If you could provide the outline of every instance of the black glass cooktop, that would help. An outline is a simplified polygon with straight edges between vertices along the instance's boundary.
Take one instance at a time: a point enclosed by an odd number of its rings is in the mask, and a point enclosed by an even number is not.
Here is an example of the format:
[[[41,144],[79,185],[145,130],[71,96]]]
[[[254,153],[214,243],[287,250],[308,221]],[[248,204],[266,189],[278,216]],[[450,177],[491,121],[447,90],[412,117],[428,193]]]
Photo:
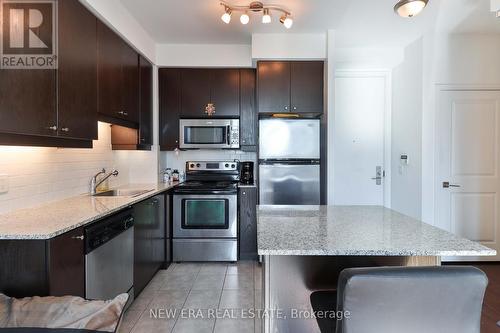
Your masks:
[[[237,182],[221,181],[187,181],[176,186],[176,190],[189,191],[229,191],[237,189]]]

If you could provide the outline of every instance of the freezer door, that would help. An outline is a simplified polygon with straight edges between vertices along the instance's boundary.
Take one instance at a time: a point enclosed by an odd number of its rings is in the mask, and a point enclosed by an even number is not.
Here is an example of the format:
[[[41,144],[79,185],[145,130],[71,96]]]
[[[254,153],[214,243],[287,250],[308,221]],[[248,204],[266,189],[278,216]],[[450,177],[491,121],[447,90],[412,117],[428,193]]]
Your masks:
[[[263,119],[259,121],[259,159],[320,159],[320,121],[317,119]]]
[[[320,205],[320,165],[296,165],[274,163],[270,165],[259,165],[260,179],[259,191],[260,195],[260,205]]]

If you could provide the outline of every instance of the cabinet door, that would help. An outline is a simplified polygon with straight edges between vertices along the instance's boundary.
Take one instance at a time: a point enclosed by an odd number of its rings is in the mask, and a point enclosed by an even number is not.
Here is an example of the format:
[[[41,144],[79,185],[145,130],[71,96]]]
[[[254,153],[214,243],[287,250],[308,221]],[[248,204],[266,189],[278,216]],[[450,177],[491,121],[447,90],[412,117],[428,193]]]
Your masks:
[[[165,199],[164,195],[159,195],[154,197],[151,201],[155,212],[154,219],[152,234],[152,254],[153,276],[159,268],[165,263],[166,257],[165,249],[166,241],[166,232]]]
[[[183,69],[181,73],[181,117],[187,118],[189,117],[193,117],[197,118],[206,116],[205,109],[208,103],[211,103],[210,88],[211,69]]]
[[[49,294],[52,296],[60,296],[69,295],[85,297],[85,268],[84,245],[84,232],[83,227],[81,227],[54,238],[48,241],[48,262]]]
[[[241,146],[255,146],[257,143],[256,139],[257,133],[257,122],[258,122],[255,104],[255,69],[241,69],[240,72],[241,77],[240,100],[240,130]]]
[[[122,56],[123,42],[114,32],[103,23],[98,20],[97,27],[98,53],[98,112],[103,115],[115,118],[121,115],[122,109]]]
[[[58,49],[58,129],[60,136],[81,139],[97,139],[97,55],[96,18],[77,0],[58,1],[59,32]]]
[[[122,111],[118,115],[119,118],[138,124],[140,115],[139,106],[140,91],[139,86],[139,57],[136,51],[129,46],[122,40],[121,52],[122,66],[122,90],[121,94],[122,104]]]
[[[324,77],[324,69],[323,62],[319,61],[313,61],[301,62],[291,62],[291,111],[301,113],[323,113]]]
[[[257,194],[257,187],[244,187],[239,189],[239,203],[240,225],[239,239],[240,249],[240,259],[253,259],[257,258],[257,229],[256,216]]]
[[[276,61],[264,61],[258,63],[257,72],[257,82],[258,90],[257,94],[258,100],[258,109],[259,113],[275,113],[290,112],[290,62]]]
[[[210,101],[215,105],[215,116],[234,117],[240,117],[240,73],[239,69],[213,69],[211,72],[211,81],[210,85],[211,89],[211,94]]]
[[[151,226],[154,220],[154,211],[152,206],[150,200],[146,200],[133,206],[134,222],[134,292],[136,296],[142,291],[149,281],[152,271],[151,267],[152,255],[152,230]]]
[[[181,69],[159,69],[159,114],[160,112],[159,131],[160,145],[162,150],[173,150],[179,146],[179,122],[181,102],[181,89],[180,85],[181,79]]]
[[[153,83],[153,67],[142,55],[140,58],[140,115],[139,138],[139,144],[144,145],[152,145],[153,143],[152,131],[153,95],[152,85]]]

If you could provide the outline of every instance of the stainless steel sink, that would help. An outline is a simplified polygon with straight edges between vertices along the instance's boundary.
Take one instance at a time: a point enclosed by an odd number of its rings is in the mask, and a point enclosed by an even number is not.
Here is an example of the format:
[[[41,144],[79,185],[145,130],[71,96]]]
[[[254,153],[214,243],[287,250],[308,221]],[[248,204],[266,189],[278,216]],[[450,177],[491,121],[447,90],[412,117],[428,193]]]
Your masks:
[[[111,190],[103,192],[98,193],[93,196],[97,196],[116,197],[125,196],[130,197],[134,197],[153,191],[153,189],[147,189],[143,190],[139,189],[114,189],[116,190]]]

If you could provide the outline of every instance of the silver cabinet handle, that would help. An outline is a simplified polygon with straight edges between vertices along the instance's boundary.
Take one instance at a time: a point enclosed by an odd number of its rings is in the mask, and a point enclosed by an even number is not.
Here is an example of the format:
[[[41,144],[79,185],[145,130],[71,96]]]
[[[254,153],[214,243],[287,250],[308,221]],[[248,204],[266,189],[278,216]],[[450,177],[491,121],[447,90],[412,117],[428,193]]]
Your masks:
[[[128,116],[128,113],[124,111],[120,111],[117,113],[124,116]]]
[[[462,186],[458,184],[451,184],[448,182],[443,182],[442,184],[443,188],[458,188]]]
[[[287,110],[288,110],[288,106],[285,106],[284,109]]]
[[[56,131],[57,131],[57,127],[58,126],[54,125],[46,128],[49,130]]]
[[[293,110],[297,110],[297,107],[293,107]]]
[[[69,128],[65,127],[64,127],[60,129],[62,130],[60,131],[65,132],[69,132]]]
[[[72,236],[72,239],[80,240],[84,240],[84,236],[82,235],[80,236]]]

